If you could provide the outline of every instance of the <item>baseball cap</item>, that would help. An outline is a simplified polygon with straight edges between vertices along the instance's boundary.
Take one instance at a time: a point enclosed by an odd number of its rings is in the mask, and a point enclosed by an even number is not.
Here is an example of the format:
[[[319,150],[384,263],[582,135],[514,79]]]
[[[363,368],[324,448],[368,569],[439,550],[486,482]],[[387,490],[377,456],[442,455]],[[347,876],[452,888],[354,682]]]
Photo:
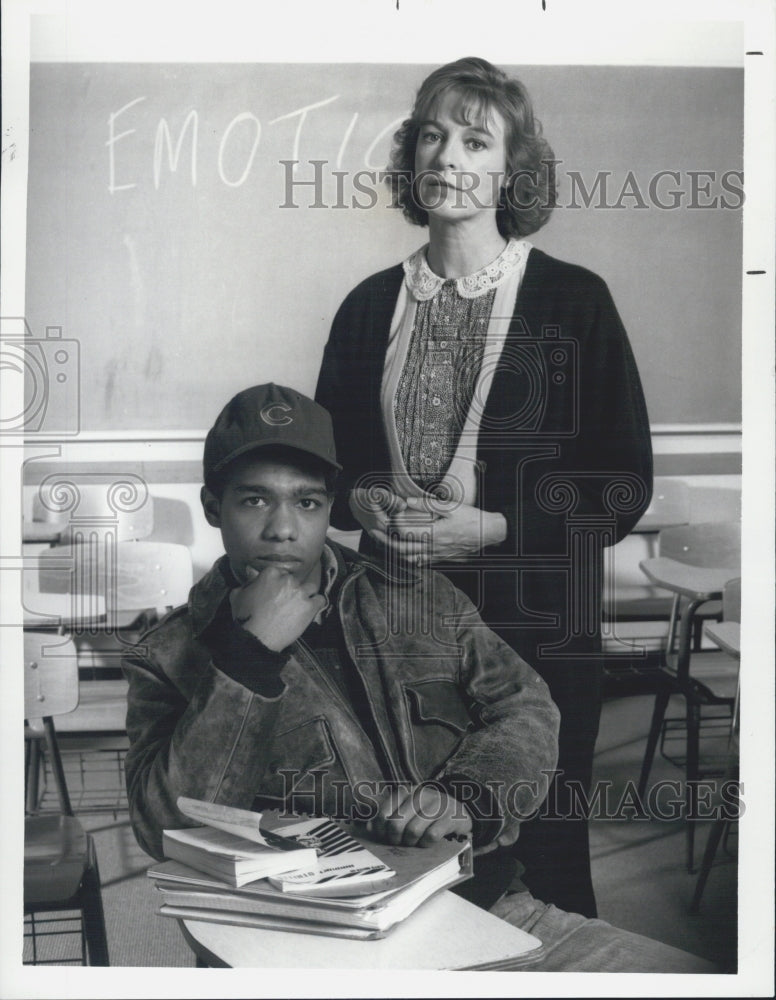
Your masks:
[[[331,418],[327,410],[308,397],[293,389],[270,383],[250,387],[237,394],[224,407],[206,438],[203,461],[205,482],[239,456],[256,449],[271,446],[286,446],[316,457],[338,471],[343,467],[337,462]]]

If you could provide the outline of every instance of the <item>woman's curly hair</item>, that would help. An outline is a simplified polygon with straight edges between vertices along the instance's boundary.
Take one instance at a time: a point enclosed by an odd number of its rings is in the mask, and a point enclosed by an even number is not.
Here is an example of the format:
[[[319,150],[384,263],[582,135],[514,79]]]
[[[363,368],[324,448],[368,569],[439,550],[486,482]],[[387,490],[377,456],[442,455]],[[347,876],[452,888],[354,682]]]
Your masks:
[[[428,225],[428,214],[415,197],[414,170],[416,147],[421,123],[429,119],[445,93],[452,90],[461,95],[464,115],[467,121],[486,120],[493,109],[499,111],[506,124],[505,138],[507,162],[505,185],[501,192],[496,215],[499,232],[505,237],[525,237],[537,231],[547,222],[556,202],[555,161],[552,149],[543,136],[540,122],[535,119],[530,98],[523,85],[483,59],[470,56],[445,65],[432,72],[420,86],[411,115],[395,133],[386,182],[393,193],[393,206],[401,208],[406,218],[415,225]]]

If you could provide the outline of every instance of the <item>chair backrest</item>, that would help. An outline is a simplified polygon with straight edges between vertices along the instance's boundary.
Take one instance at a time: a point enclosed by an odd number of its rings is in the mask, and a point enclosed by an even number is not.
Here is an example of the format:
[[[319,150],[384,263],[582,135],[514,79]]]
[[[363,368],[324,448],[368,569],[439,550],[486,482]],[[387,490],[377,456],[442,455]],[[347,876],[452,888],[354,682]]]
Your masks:
[[[142,540],[152,533],[154,524],[153,499],[141,481],[138,485],[127,477],[126,482],[120,478],[101,482],[85,480],[86,474],[62,474],[49,476],[37,489],[32,502],[33,521],[55,524],[61,529],[61,543],[80,542],[79,536],[94,531],[112,531],[117,541]],[[95,475],[94,479],[104,478]]]
[[[741,491],[740,486],[732,485],[721,485],[707,486],[693,485],[690,494],[690,523],[705,523],[725,521],[736,521],[741,519]]]
[[[38,558],[40,592],[68,592],[75,597],[94,595],[104,597],[106,613],[167,609],[186,602],[193,578],[191,557],[188,547],[174,543],[148,542],[119,542],[114,545],[106,544],[104,539],[97,539],[83,545],[54,547],[41,553]]]
[[[729,581],[725,586],[723,592],[723,619],[727,621],[740,623],[741,619],[741,578],[737,577]]]
[[[154,609],[160,611],[186,603],[193,581],[191,553],[186,546],[172,543],[152,542],[122,543],[117,546],[117,574],[114,606],[112,594],[105,594],[108,610],[127,611]]]
[[[728,521],[686,525],[662,530],[659,536],[659,555],[690,565],[706,568],[720,568],[740,570],[741,554],[741,529],[739,521]]]
[[[78,705],[79,695],[77,651],[74,642],[50,632],[44,633],[24,631],[24,707],[25,717],[35,729],[35,721],[45,717],[65,714],[74,710]]]
[[[638,523],[636,530],[647,530],[653,525],[657,526],[684,525],[690,521],[690,488],[685,481],[664,477],[655,477],[653,485],[653,493],[649,506]]]

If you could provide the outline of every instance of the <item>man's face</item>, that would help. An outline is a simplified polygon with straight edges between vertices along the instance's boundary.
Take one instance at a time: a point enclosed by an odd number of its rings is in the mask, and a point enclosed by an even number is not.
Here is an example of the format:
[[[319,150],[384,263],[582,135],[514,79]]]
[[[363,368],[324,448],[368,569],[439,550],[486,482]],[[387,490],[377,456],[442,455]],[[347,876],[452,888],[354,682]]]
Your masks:
[[[209,524],[220,528],[224,545],[232,571],[241,583],[247,579],[246,567],[250,566],[259,571],[271,564],[292,575],[299,583],[312,579],[319,571],[320,559],[329,523],[330,503],[323,474],[307,470],[303,461],[297,466],[292,459],[261,458],[259,453],[253,453],[233,463],[229,470],[222,497],[219,502],[206,488],[202,495]]]

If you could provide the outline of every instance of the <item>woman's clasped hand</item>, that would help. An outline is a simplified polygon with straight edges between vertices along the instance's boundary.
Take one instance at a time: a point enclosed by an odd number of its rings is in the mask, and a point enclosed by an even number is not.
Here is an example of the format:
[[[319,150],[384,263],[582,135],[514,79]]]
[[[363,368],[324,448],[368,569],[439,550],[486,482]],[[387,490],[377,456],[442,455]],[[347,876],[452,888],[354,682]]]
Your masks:
[[[435,562],[465,561],[488,546],[500,544],[506,536],[506,520],[501,513],[484,511],[473,505],[454,500],[444,500],[431,496],[401,498],[392,493],[387,507],[368,503],[367,490],[354,490],[351,499],[351,508],[364,529],[373,540],[389,549],[402,559],[420,565]]]

